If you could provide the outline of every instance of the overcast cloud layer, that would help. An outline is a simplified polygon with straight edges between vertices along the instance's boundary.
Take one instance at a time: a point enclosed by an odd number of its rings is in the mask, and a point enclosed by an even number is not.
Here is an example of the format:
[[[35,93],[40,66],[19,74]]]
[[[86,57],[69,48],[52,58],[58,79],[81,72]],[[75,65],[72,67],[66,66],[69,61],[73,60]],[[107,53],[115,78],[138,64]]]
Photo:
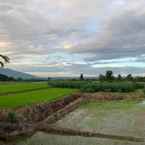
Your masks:
[[[10,56],[11,62],[7,67],[41,76],[70,76],[78,75],[82,72],[87,75],[96,75],[108,69],[112,69],[115,73],[119,73],[123,74],[132,73],[136,75],[144,74],[145,70],[145,1],[143,0],[76,0],[0,0],[0,53]]]

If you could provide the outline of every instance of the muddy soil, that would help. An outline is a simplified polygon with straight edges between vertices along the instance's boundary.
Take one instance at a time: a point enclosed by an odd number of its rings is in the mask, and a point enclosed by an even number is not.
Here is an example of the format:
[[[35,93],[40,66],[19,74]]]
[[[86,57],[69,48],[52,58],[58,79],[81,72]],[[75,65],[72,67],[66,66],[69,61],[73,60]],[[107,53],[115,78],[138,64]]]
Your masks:
[[[26,140],[20,142],[7,144],[8,145],[145,145],[145,143],[139,143],[126,141],[122,141],[106,139],[93,138],[81,137],[68,136],[52,135],[47,134],[40,132],[37,133],[32,137]],[[6,145],[4,144],[0,144],[1,145]]]
[[[107,103],[108,107],[104,107],[103,104],[101,109],[101,103],[100,105],[100,109],[97,105],[95,108],[95,103],[88,105],[84,105],[68,115],[64,118],[56,123],[55,125],[61,127],[76,129],[80,130],[97,132],[101,133],[117,135],[141,137],[145,137],[145,104],[144,106],[139,104],[135,102],[131,102],[134,103],[129,107],[124,107],[121,103],[119,108],[119,104],[117,104],[117,109],[111,102],[110,105]]]
[[[111,102],[102,102],[100,103],[96,102],[84,104],[74,111],[55,123],[54,126],[59,127],[66,128],[75,129],[83,131],[91,131],[99,133],[109,134],[116,135],[129,136],[136,137],[140,137],[144,138],[145,136],[145,107],[144,103],[140,103],[135,101],[128,102],[116,101],[118,102],[115,101]],[[108,139],[92,138],[84,137],[60,135],[55,135],[39,132],[36,133],[36,134],[31,137],[27,139],[22,140],[22,139],[16,142],[8,144],[9,143],[5,144],[0,142],[0,145],[145,145],[145,142],[138,142],[140,143],[121,140]]]

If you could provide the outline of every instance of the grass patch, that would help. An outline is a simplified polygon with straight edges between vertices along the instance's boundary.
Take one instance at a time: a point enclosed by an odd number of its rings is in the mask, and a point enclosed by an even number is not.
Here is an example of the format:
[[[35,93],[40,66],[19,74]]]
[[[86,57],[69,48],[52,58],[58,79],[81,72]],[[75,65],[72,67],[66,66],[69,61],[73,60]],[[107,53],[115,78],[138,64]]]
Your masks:
[[[48,87],[47,83],[45,82],[38,82],[40,83],[36,82],[38,83],[34,82],[30,83],[32,82],[27,83],[29,82],[16,83],[14,82],[12,83],[0,83],[0,94],[9,93],[19,92],[25,90],[27,91],[28,89],[28,91],[34,89],[44,88]]]
[[[45,90],[33,91],[34,92],[29,92],[18,94],[2,96],[0,96],[0,108],[13,108],[25,106],[34,104],[46,102],[50,102],[61,98],[65,96],[69,95],[75,92],[77,90],[72,89],[68,89],[64,88],[63,89],[59,88],[49,88]]]

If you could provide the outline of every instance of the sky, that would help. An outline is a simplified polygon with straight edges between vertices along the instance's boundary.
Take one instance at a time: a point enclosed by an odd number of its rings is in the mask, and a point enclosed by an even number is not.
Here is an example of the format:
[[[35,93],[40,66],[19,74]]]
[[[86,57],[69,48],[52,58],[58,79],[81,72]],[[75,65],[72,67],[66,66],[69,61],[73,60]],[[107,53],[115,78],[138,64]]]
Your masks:
[[[145,8],[144,10],[145,0],[70,0],[0,0],[0,53],[9,56],[11,60],[10,64],[7,64],[6,67],[9,68],[30,73],[34,75],[45,77],[64,76],[79,76],[80,72],[88,76],[95,76],[108,70],[113,70],[115,74],[119,73],[125,75],[129,73],[136,75],[145,75]]]

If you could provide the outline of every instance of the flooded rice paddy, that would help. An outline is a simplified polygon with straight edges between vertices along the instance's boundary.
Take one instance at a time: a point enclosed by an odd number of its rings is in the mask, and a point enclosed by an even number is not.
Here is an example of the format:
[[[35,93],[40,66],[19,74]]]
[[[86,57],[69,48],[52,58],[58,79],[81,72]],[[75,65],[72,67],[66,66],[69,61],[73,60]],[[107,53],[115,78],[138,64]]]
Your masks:
[[[129,136],[136,137],[140,137],[144,138],[145,136],[145,104],[137,101],[112,101],[108,102],[91,102],[86,104],[82,104],[79,108],[54,124],[54,126],[65,128],[75,129],[83,131],[90,131],[100,133],[115,135]],[[145,142],[139,143],[135,142],[131,142],[123,140],[106,139],[94,138],[83,137],[75,136],[67,136],[53,135],[40,132],[37,132],[36,134],[31,137],[26,139],[20,140],[16,142],[8,144],[7,142],[7,145],[145,145]],[[5,145],[4,143],[0,143],[0,145]]]

